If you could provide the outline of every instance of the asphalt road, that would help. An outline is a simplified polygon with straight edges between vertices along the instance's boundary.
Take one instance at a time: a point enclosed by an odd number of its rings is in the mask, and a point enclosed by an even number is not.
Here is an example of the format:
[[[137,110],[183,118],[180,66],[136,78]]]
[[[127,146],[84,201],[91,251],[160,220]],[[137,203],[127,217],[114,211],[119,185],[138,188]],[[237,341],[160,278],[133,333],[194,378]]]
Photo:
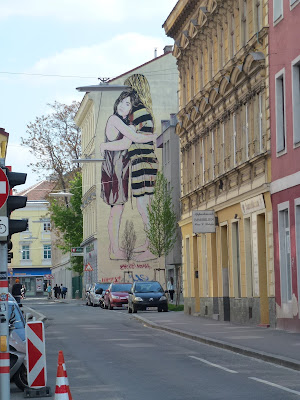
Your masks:
[[[93,399],[122,400],[206,400],[210,399],[277,400],[300,399],[300,373],[289,369],[250,358],[147,327],[136,320],[124,310],[105,310],[86,306],[77,302],[65,303],[52,303],[42,300],[28,305],[42,313],[49,319],[45,320],[48,384],[54,393],[55,387],[58,351],[63,350],[73,400]],[[23,394],[12,383],[11,388],[11,400],[23,399]]]

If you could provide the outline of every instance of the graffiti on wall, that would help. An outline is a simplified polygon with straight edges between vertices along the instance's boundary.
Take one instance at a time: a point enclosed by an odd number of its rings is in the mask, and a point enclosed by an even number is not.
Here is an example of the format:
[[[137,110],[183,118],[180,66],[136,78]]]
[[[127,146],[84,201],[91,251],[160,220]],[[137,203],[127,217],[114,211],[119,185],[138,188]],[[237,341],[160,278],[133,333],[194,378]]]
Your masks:
[[[111,260],[126,260],[125,252],[120,245],[120,227],[123,213],[129,198],[129,191],[132,198],[135,198],[135,204],[144,226],[148,226],[148,216],[147,207],[150,206],[155,184],[158,167],[158,161],[155,151],[154,144],[156,139],[155,128],[155,123],[152,106],[152,101],[149,83],[143,74],[133,74],[126,79],[124,83],[128,88],[119,95],[114,104],[113,113],[107,120],[105,131],[105,141],[101,143],[100,150],[104,157],[101,173],[101,198],[110,208],[110,212],[107,225],[109,242],[109,256]],[[149,244],[146,234],[144,243],[135,248],[132,259],[140,265],[145,261],[157,258],[149,251]]]

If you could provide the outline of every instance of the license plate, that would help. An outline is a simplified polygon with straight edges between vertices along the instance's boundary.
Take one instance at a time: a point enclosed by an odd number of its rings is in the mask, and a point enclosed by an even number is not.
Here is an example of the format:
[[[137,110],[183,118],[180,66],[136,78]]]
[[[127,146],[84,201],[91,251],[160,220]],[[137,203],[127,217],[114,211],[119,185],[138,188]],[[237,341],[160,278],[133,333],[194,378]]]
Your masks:
[[[150,311],[157,310],[157,307],[147,307],[146,310]]]

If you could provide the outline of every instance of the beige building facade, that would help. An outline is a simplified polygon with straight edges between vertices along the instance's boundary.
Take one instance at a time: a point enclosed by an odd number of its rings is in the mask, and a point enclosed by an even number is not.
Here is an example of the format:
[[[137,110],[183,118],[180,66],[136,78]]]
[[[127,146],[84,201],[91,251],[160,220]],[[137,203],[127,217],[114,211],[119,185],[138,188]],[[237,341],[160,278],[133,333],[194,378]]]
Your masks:
[[[185,312],[225,320],[275,326],[274,275],[272,232],[272,213],[269,190],[270,178],[270,135],[268,69],[268,0],[191,0],[179,0],[164,24],[165,33],[174,39],[175,44],[173,53],[177,60],[180,79],[177,133],[180,137],[181,159],[181,226],[183,242],[183,268]],[[192,212],[198,210],[214,210],[216,228],[214,233],[194,234],[192,223]]]
[[[145,226],[143,214],[149,201],[155,180],[155,169],[161,169],[161,150],[150,144],[139,146],[133,151],[132,147],[116,151],[110,150],[100,153],[100,146],[119,141],[123,135],[116,136],[115,140],[111,140],[109,129],[113,121],[119,124],[118,113],[122,113],[117,106],[120,97],[125,89],[103,91],[92,91],[85,94],[75,120],[82,133],[82,158],[101,159],[104,154],[105,162],[90,162],[82,164],[82,177],[83,197],[82,201],[83,225],[84,271],[84,284],[88,285],[94,282],[116,282],[157,279],[164,283],[164,273],[158,269],[164,267],[164,260],[158,260],[150,254],[146,244]],[[141,113],[138,131],[144,131],[143,135],[154,131],[158,136],[161,132],[161,120],[169,119],[170,113],[178,113],[178,75],[176,60],[171,51],[172,47],[165,46],[164,54],[108,82],[110,86],[125,85],[134,78],[142,79],[143,85],[142,93],[147,89],[147,95],[143,95],[147,113],[152,115],[151,120]],[[126,221],[132,221],[137,237],[134,254],[128,263],[123,251],[123,243]],[[143,160],[148,165],[143,167],[145,177],[138,176],[139,172],[134,167],[142,147],[144,152]],[[133,104],[130,113],[123,118],[126,124],[134,125],[136,117],[132,117]],[[135,91],[141,96],[141,88],[135,87]],[[146,196],[139,196],[142,190],[146,191]],[[131,153],[130,163],[127,151]],[[148,200],[143,204],[143,197]],[[141,107],[138,112],[143,113]],[[135,118],[132,122],[129,118]]]

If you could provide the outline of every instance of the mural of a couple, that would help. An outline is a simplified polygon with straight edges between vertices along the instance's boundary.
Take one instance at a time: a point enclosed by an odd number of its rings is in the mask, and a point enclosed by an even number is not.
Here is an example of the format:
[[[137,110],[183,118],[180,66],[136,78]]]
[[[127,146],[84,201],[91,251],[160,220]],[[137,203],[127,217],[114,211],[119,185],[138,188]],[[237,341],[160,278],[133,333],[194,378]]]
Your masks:
[[[126,260],[125,252],[120,246],[120,228],[123,212],[130,195],[135,199],[137,209],[142,219],[144,226],[148,225],[148,215],[147,206],[151,204],[151,200],[153,195],[158,167],[158,160],[156,156],[154,144],[156,140],[154,115],[153,114],[152,101],[149,84],[145,76],[141,74],[133,74],[126,79],[124,83],[129,88],[122,92],[116,100],[113,109],[113,113],[107,120],[105,131],[105,142],[101,143],[100,150],[106,160],[102,163],[101,180],[101,196],[104,202],[111,207],[108,221],[109,255],[111,260]],[[138,262],[154,259],[154,255],[150,252],[148,240],[145,234],[145,242],[134,249],[133,259]]]

